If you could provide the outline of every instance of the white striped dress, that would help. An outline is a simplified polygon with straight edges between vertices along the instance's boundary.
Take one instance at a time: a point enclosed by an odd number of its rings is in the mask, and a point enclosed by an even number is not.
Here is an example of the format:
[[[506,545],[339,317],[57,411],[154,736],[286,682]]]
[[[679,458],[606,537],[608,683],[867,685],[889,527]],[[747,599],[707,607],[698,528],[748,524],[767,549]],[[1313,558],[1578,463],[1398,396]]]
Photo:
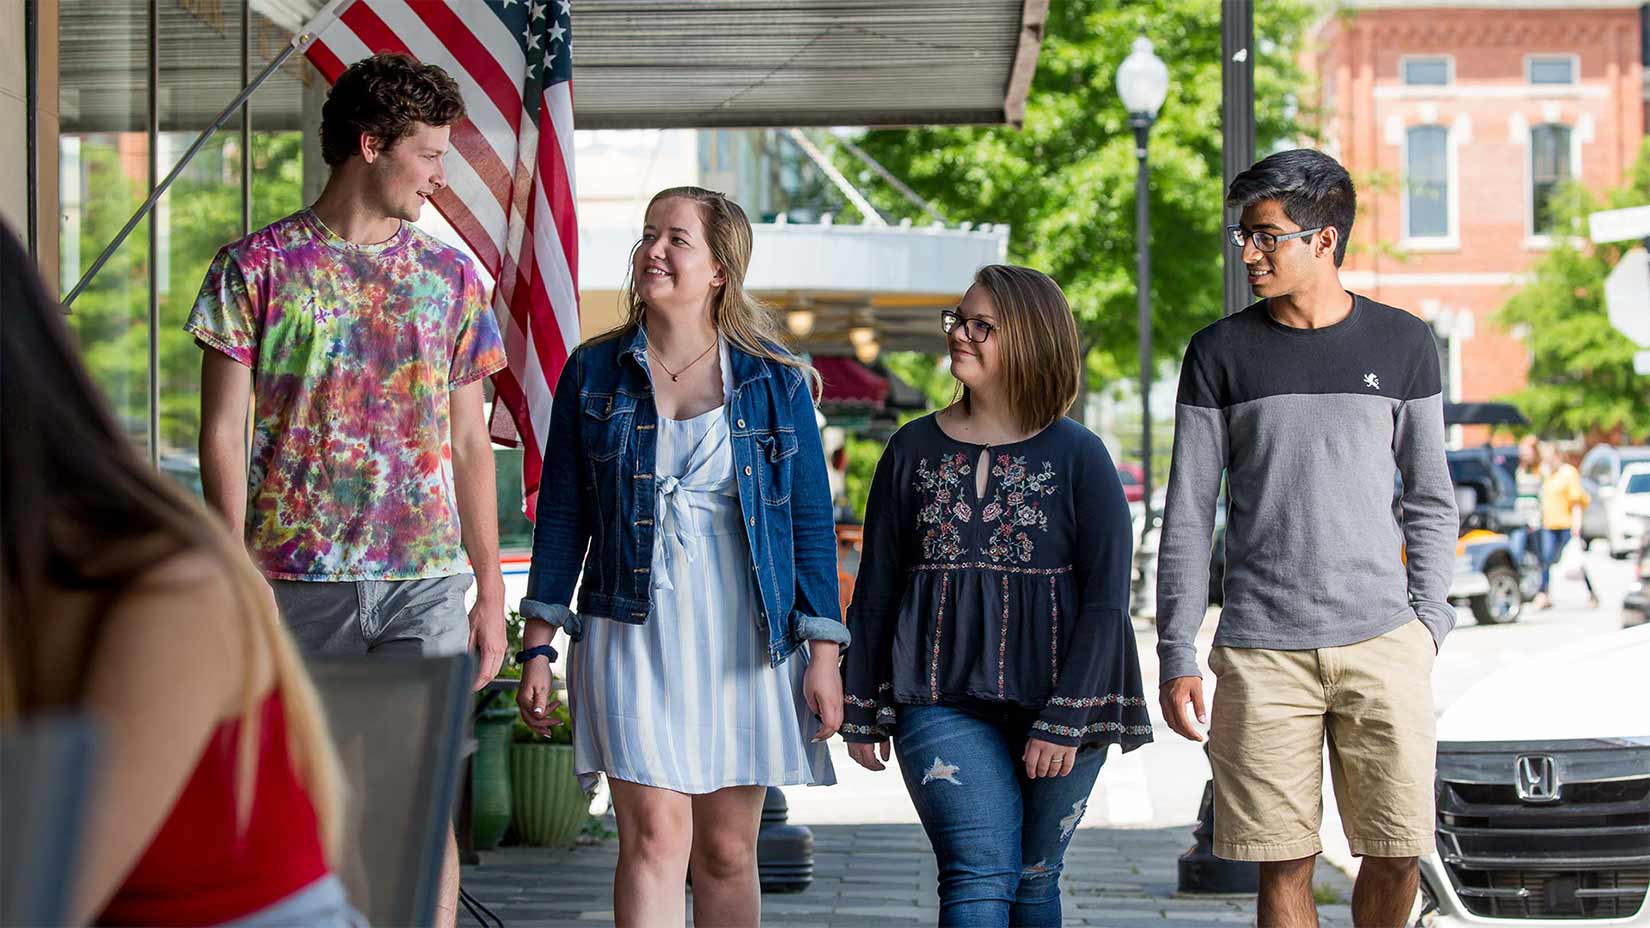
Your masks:
[[[655,474],[658,499],[652,567],[654,605],[644,624],[632,625],[600,618],[586,619],[584,639],[571,645],[567,667],[577,773],[587,793],[595,788],[598,771],[616,779],[698,795],[734,785],[831,785],[835,779],[826,744],[809,742],[820,723],[804,702],[803,679],[807,658],[804,648],[775,670],[767,664],[767,630],[759,623],[759,597],[742,519],[727,419],[727,344],[721,351],[725,405],[688,420],[658,419]]]

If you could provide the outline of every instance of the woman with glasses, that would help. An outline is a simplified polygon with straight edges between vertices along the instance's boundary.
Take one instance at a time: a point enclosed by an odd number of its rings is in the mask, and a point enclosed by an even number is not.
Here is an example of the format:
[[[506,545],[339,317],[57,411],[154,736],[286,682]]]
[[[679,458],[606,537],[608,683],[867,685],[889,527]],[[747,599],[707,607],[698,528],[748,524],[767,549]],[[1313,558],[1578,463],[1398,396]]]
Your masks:
[[[1131,547],[1130,517],[1113,463],[1097,437],[1063,415],[1076,397],[1080,366],[1075,322],[1058,284],[1034,269],[1001,265],[983,268],[957,308],[941,315],[959,398],[946,409],[908,424],[893,436],[877,468],[868,500],[863,557],[848,621],[855,643],[844,664],[844,737],[857,764],[881,771],[893,747],[908,789],[938,858],[941,924],[1059,926],[1061,862],[1111,742],[1130,750],[1152,740],[1127,604]]]

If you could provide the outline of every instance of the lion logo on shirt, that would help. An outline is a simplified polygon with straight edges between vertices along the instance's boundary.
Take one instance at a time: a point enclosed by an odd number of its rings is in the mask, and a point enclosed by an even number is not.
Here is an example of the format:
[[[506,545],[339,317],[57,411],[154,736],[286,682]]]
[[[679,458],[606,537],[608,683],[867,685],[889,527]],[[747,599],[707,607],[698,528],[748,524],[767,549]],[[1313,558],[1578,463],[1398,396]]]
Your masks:
[[[1372,372],[1364,375],[1363,381],[1365,385],[1373,389],[1380,390],[1380,383],[1376,374]]]

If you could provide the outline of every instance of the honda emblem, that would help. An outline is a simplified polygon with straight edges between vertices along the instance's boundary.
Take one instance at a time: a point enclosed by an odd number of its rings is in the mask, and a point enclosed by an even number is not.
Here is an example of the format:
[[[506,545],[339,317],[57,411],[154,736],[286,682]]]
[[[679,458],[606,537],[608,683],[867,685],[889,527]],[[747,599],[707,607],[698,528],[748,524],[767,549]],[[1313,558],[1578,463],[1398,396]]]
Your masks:
[[[1554,758],[1549,755],[1520,755],[1515,762],[1516,794],[1521,801],[1533,803],[1557,802],[1560,797],[1560,787]]]

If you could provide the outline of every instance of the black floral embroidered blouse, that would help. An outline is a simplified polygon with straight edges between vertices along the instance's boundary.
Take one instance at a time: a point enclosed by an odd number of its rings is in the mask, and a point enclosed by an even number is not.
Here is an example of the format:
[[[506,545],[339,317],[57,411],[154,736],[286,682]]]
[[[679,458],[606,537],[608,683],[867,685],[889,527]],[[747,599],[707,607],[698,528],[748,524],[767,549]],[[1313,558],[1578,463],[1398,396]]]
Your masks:
[[[1114,465],[1098,437],[1065,417],[1023,442],[989,447],[957,441],[943,431],[932,414],[907,424],[890,439],[870,488],[860,569],[847,621],[855,642],[844,658],[845,738],[849,742],[873,742],[894,734],[899,705],[943,703],[1023,707],[1036,713],[1027,735],[1066,745],[1119,742],[1126,751],[1152,740],[1127,602],[1131,572],[1131,520]],[[990,453],[985,493],[975,491],[981,451]]]

